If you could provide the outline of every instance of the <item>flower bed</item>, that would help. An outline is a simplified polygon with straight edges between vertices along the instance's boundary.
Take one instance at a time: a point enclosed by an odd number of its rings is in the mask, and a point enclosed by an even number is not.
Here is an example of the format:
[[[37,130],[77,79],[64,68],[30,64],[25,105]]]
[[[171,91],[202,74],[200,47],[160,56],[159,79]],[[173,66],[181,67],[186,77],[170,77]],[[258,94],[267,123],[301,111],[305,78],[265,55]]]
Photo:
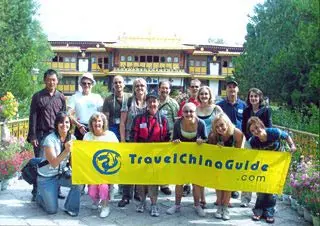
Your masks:
[[[11,138],[7,141],[0,144],[0,180],[6,180],[10,179],[15,176],[16,172],[19,172],[27,161],[33,157],[33,154],[31,145],[24,140],[24,138],[20,138],[18,139],[14,137],[9,137]]]

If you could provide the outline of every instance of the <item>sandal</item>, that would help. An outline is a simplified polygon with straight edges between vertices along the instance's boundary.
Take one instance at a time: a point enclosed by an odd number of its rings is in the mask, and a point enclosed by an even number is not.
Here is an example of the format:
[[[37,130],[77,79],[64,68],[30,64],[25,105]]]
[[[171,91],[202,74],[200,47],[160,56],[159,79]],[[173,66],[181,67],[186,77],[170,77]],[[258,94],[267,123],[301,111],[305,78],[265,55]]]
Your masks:
[[[253,222],[254,221],[260,221],[261,217],[262,216],[254,215],[252,217]]]
[[[202,209],[206,209],[206,202],[202,201],[199,202],[201,203],[199,203]]]
[[[266,217],[266,222],[270,224],[273,224],[275,221],[274,217]]]

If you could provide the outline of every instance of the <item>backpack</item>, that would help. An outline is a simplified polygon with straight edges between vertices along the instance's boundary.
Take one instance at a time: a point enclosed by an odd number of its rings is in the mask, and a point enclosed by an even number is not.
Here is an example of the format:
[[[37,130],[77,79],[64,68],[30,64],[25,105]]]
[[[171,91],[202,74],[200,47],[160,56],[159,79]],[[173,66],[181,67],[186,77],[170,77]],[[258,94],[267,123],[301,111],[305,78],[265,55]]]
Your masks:
[[[30,184],[36,184],[37,180],[38,172],[37,173],[38,169],[39,168],[48,164],[50,163],[47,160],[43,161],[43,158],[33,158],[28,161],[28,162],[22,169],[21,171],[23,179]]]

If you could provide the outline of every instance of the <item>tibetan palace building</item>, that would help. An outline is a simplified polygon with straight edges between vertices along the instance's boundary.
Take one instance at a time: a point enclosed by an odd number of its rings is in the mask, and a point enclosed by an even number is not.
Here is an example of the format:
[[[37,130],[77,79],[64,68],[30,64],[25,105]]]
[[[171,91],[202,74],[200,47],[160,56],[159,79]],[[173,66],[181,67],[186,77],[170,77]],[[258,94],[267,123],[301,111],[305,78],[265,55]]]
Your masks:
[[[122,37],[116,42],[74,41],[50,41],[55,57],[47,65],[58,72],[63,75],[58,88],[68,95],[72,94],[79,88],[78,79],[84,72],[91,72],[96,79],[111,88],[112,78],[116,75],[122,75],[125,79],[126,87],[131,89],[133,80],[138,77],[142,77],[147,81],[148,89],[157,89],[157,86],[160,81],[169,80],[174,89],[185,90],[191,79],[197,78],[204,84],[212,88],[215,96],[225,96],[225,86],[224,81],[226,76],[231,75],[234,69],[232,63],[232,59],[240,55],[243,51],[243,47],[239,47],[218,45],[205,45],[183,44],[179,38],[149,37]]]

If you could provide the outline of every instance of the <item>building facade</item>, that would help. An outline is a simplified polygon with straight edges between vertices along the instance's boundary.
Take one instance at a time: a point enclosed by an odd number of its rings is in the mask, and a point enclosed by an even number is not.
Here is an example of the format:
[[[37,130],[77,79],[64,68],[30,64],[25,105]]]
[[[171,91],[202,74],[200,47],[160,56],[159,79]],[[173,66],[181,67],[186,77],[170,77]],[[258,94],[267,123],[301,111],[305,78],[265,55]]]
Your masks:
[[[125,79],[126,87],[131,88],[134,78],[141,77],[147,81],[148,89],[157,89],[159,81],[169,80],[174,89],[185,90],[191,79],[198,78],[202,83],[211,87],[215,96],[225,96],[225,86],[224,81],[226,76],[231,75],[234,70],[232,63],[233,58],[239,56],[243,51],[243,47],[239,47],[216,45],[205,45],[183,44],[180,39],[176,38],[146,37],[129,37],[123,36],[116,42],[72,41],[50,41],[55,57],[49,62],[47,62],[49,67],[59,71],[62,76],[58,89],[68,95],[72,94],[78,89],[79,85],[78,78],[85,72],[91,72],[97,81],[101,81],[106,85],[111,87],[112,78],[116,75],[122,75]]]

